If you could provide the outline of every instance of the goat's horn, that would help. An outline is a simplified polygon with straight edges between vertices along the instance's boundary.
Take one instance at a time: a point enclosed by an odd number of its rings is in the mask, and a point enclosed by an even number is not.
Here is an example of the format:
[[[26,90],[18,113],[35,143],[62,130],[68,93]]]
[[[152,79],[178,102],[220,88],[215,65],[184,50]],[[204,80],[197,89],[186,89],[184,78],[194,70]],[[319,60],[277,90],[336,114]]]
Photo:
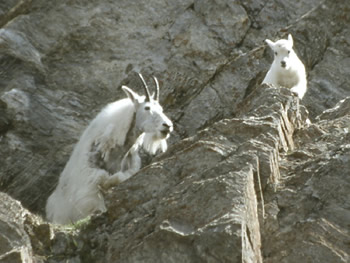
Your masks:
[[[145,92],[146,97],[146,101],[150,101],[151,98],[149,90],[147,85],[141,73],[138,73],[139,76],[143,84],[143,85]]]
[[[159,83],[156,77],[154,76],[153,75],[153,79],[154,81],[156,86],[155,99],[155,100],[159,101]]]

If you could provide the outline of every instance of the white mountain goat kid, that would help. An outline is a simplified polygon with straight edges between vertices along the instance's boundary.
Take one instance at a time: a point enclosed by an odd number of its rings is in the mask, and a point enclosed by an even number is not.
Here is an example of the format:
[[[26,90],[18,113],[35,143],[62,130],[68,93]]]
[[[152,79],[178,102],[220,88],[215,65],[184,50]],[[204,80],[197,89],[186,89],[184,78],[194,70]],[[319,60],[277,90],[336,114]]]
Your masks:
[[[302,99],[306,92],[307,86],[305,67],[292,48],[293,48],[293,39],[290,33],[288,36],[288,40],[282,39],[275,42],[268,39],[265,40],[266,42],[274,52],[274,60],[262,83],[267,83],[288,88],[301,99]]]
[[[57,187],[48,199],[46,206],[46,215],[48,220],[55,223],[64,224],[74,222],[85,217],[98,210],[105,212],[106,208],[99,187],[107,188],[126,180],[136,173],[141,167],[141,161],[138,151],[141,146],[149,153],[154,154],[159,150],[166,151],[167,147],[166,141],[173,129],[173,125],[169,118],[165,115],[159,101],[159,84],[155,76],[156,93],[151,97],[148,87],[141,74],[139,74],[145,91],[145,96],[140,96],[126,86],[122,86],[123,91],[127,94],[128,98],[108,104],[89,125],[83,133],[63,171],[60,176]]]

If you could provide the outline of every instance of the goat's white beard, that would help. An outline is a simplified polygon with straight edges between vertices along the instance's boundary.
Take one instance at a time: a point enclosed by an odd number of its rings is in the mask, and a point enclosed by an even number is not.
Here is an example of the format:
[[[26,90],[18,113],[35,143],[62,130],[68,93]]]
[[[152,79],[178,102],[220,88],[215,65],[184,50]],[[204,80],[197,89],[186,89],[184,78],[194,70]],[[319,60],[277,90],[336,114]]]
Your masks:
[[[160,137],[153,133],[146,133],[142,134],[142,144],[144,149],[151,154],[156,154],[157,151],[160,150],[164,153],[167,149],[167,143],[166,141],[167,137],[165,138],[158,138]]]

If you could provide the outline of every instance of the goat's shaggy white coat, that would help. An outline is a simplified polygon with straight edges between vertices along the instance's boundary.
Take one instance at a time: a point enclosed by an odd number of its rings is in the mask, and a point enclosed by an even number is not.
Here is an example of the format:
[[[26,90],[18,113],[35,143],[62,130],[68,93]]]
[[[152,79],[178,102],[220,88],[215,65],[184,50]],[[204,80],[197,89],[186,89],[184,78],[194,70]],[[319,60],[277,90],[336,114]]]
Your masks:
[[[293,49],[293,38],[289,33],[288,40],[282,39],[275,42],[268,39],[265,40],[266,42],[274,52],[274,60],[262,83],[267,83],[288,88],[301,99],[302,99],[306,92],[307,88],[307,82],[305,68],[303,64],[296,54]]]
[[[108,188],[127,179],[136,173],[141,168],[141,161],[138,151],[141,146],[148,152],[153,154],[160,150],[164,152],[167,147],[166,139],[172,130],[172,123],[163,113],[158,101],[152,98],[148,100],[138,95],[127,87],[122,87],[129,98],[120,100],[109,104],[100,112],[83,133],[63,171],[60,176],[58,185],[47,201],[46,214],[48,220],[55,223],[65,224],[73,222],[85,217],[96,211],[105,211],[106,209],[99,187]],[[107,167],[112,167],[112,175]],[[100,163],[106,164],[104,168]]]

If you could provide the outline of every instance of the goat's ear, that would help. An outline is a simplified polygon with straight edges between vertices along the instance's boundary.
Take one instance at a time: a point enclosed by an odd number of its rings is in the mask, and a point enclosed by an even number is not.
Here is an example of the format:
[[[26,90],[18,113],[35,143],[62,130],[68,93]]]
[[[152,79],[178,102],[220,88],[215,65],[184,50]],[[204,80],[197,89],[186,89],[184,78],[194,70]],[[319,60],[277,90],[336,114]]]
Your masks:
[[[274,48],[275,44],[274,42],[268,39],[265,40],[265,41],[270,47],[272,50]]]
[[[292,47],[293,45],[293,39],[291,34],[289,34],[288,37],[288,42],[289,42]]]
[[[126,94],[132,101],[134,103],[138,102],[139,96],[136,92],[132,91],[131,89],[126,86],[122,86],[123,91],[126,93]]]

